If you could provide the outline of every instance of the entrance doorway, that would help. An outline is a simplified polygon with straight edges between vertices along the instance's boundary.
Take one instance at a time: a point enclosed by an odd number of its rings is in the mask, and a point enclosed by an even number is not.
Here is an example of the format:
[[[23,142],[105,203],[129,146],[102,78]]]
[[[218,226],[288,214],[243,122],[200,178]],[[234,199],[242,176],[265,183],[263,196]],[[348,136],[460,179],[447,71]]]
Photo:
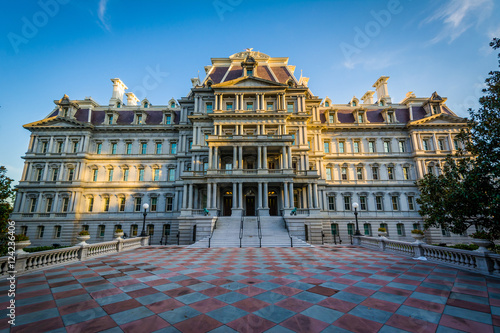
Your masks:
[[[246,216],[255,216],[255,196],[246,196]]]
[[[270,196],[268,199],[269,210],[269,214],[272,216],[278,216],[278,201],[276,196]]]
[[[223,216],[231,216],[232,210],[232,196],[224,196],[223,203]]]

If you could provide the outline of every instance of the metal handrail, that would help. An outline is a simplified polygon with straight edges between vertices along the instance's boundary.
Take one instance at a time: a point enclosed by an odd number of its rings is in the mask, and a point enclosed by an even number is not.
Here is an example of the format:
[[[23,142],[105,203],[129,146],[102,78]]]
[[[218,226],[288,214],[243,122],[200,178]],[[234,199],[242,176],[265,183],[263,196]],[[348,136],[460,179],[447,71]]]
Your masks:
[[[262,232],[261,227],[260,216],[257,217],[258,226],[258,230],[259,244],[259,248],[263,247],[262,246]]]
[[[241,218],[240,227],[239,240],[240,240],[239,245],[240,249],[242,247],[242,243],[243,231],[243,225],[244,217]]]
[[[213,236],[214,231],[216,228],[217,223],[218,219],[218,218],[217,216],[213,227],[212,229],[211,227],[211,233],[208,240],[208,248],[212,247],[211,246],[211,240]]]
[[[290,232],[285,218],[283,218],[283,219],[285,226],[286,229],[288,233],[288,235],[290,239],[290,242],[292,248],[293,246],[293,239],[291,235],[290,236]]]

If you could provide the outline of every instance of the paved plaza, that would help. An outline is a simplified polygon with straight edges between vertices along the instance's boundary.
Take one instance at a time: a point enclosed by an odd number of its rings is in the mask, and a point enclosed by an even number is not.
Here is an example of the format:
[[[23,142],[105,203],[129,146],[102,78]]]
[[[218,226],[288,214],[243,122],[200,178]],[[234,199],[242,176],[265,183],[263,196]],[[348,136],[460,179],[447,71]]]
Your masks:
[[[183,247],[147,247],[20,276],[18,280],[16,300],[16,326],[9,331],[16,332],[180,332],[456,332],[500,332],[500,280],[431,263],[361,248],[347,246],[310,248],[245,248],[191,249]],[[9,332],[5,308],[8,304],[7,285],[4,279],[0,286],[0,303],[1,307],[0,332]]]

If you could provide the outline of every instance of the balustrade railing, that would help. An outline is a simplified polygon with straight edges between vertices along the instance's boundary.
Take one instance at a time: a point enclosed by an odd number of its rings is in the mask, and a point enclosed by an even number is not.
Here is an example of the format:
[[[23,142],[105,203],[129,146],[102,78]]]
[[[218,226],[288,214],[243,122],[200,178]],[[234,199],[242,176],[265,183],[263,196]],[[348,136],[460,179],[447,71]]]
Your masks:
[[[392,240],[382,237],[354,236],[354,245],[358,245],[364,247],[416,258],[424,258],[428,261],[458,268],[474,271],[479,273],[500,276],[500,255],[492,252],[473,251],[444,247],[430,245],[423,242],[409,242]]]
[[[112,241],[100,243],[81,245],[77,245],[70,247],[56,249],[22,254],[16,254],[14,258],[15,262],[9,262],[9,257],[0,257],[0,275],[5,275],[13,271],[18,275],[55,266],[72,262],[82,261],[88,258],[130,250],[143,246],[147,244],[148,237],[136,237],[127,239],[117,239]],[[15,269],[9,269],[9,264],[14,264]]]

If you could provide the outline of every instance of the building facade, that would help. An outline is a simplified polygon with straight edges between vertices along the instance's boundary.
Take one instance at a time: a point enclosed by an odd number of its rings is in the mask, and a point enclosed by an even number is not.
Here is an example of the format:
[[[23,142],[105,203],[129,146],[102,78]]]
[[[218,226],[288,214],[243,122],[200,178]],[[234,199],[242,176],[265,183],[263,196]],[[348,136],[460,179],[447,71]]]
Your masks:
[[[355,231],[353,203],[359,203],[359,227],[362,234],[375,235],[379,227],[386,227],[390,238],[409,239],[411,229],[422,227],[422,219],[418,213],[416,181],[427,173],[439,173],[443,160],[461,146],[455,137],[466,123],[465,119],[456,116],[437,93],[425,98],[417,97],[410,91],[400,103],[393,102],[388,91],[388,77],[380,77],[373,86],[376,91],[367,91],[360,100],[354,97],[347,104],[335,104],[328,98],[315,97],[308,86],[308,78],[294,76],[295,66],[288,65],[288,58],[273,58],[263,53],[247,50],[225,58],[213,58],[204,78],[192,78],[190,94],[177,100],[171,99],[167,105],[153,105],[146,99],[140,101],[120,79],[112,79],[113,91],[108,105],[100,105],[91,98],[72,100],[67,96],[55,101],[56,108],[43,119],[23,126],[32,133],[12,217],[20,233],[26,233],[35,245],[73,244],[80,229],[88,229],[94,241],[112,240],[115,228],[123,229],[130,237],[142,231],[144,203],[148,203],[146,232],[152,236],[152,243],[189,244],[208,235],[216,218],[239,221],[246,216],[260,216],[263,224],[268,219],[285,219],[292,234],[312,243],[332,242],[334,234],[346,242]],[[439,243],[462,237],[439,230],[427,231],[428,240]]]

